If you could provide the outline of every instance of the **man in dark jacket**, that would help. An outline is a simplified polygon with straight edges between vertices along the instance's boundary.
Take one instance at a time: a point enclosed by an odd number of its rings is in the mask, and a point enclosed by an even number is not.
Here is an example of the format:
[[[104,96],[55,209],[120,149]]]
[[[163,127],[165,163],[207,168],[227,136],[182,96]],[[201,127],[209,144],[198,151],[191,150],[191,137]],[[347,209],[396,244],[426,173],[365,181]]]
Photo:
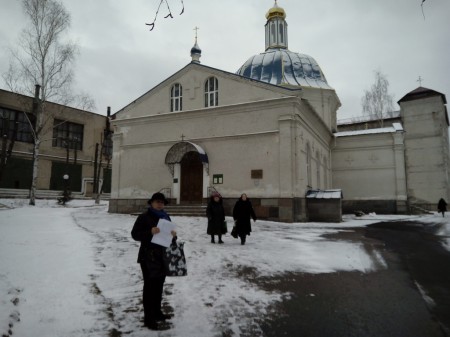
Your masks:
[[[236,229],[238,234],[241,239],[241,245],[244,245],[246,241],[246,237],[252,231],[251,226],[250,218],[256,221],[256,216],[254,210],[250,201],[244,192],[236,203],[233,209],[233,217],[236,224]]]
[[[161,231],[157,226],[159,219],[171,220],[168,214],[164,211],[164,207],[168,202],[163,194],[158,192],[154,194],[148,202],[150,206],[147,211],[139,215],[134,224],[131,234],[134,240],[141,242],[137,262],[140,263],[144,281],[143,292],[144,322],[149,329],[158,330],[158,321],[164,320],[171,317],[162,313],[161,307],[163,288],[166,275],[163,258],[166,248],[151,242],[154,235]],[[173,238],[176,240],[176,232],[172,231]]]

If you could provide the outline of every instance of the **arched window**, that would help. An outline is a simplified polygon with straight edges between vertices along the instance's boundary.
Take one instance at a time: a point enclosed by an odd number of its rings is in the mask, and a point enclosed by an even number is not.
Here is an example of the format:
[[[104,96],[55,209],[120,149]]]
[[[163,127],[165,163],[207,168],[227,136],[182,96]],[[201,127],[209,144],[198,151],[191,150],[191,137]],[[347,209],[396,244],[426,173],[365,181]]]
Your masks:
[[[213,77],[209,77],[205,83],[205,107],[219,106],[218,105],[218,82],[217,78]]]
[[[274,43],[276,42],[276,24],[273,22],[272,21],[270,25],[271,37],[271,42]]]
[[[182,88],[181,84],[177,83],[172,86],[171,91],[171,107],[170,111],[172,112],[177,111],[181,111],[182,109]]]

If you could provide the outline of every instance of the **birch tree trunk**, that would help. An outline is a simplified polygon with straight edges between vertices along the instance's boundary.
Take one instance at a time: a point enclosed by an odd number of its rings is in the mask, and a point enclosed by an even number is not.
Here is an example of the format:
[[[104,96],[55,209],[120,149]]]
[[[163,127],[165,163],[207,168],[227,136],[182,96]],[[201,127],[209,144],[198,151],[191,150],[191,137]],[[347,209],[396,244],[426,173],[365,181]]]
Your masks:
[[[30,191],[30,198],[29,205],[35,205],[36,193],[37,182],[38,176],[39,154],[40,148],[40,141],[39,139],[35,139],[33,161],[33,168],[32,181]]]

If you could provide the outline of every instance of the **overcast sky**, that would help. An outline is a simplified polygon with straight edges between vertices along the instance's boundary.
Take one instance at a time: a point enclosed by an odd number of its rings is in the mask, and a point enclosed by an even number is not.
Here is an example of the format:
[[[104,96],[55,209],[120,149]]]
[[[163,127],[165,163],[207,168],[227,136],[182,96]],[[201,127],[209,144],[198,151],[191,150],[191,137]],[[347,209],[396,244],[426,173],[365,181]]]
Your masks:
[[[145,24],[153,21],[160,0],[134,0],[130,1],[110,0],[61,0],[72,18],[69,38],[77,42],[81,51],[76,64],[76,90],[86,91],[95,99],[98,113],[105,114],[108,105],[114,113],[167,78],[190,62],[190,50],[194,42],[194,27],[199,26],[198,43],[202,51],[202,64],[234,73],[252,55],[264,52],[264,36],[265,12],[274,5],[274,0],[184,0],[184,13],[179,15],[182,9],[182,0],[168,0],[174,18],[163,19],[168,12],[166,5],[162,5],[154,30],[150,31]],[[318,62],[329,83],[336,91],[343,105],[338,111],[338,119],[361,115],[361,97],[374,81],[374,71],[379,70],[387,76],[395,102],[419,86],[418,77],[423,78],[422,86],[441,92],[450,100],[450,0],[426,0],[423,5],[424,19],[420,0],[318,0],[314,1],[296,0],[279,0],[278,4],[285,9],[288,18],[289,50],[311,56]],[[7,48],[14,45],[22,28],[26,23],[20,0],[0,0],[0,73],[5,73],[9,63]],[[7,89],[1,77],[0,88]]]

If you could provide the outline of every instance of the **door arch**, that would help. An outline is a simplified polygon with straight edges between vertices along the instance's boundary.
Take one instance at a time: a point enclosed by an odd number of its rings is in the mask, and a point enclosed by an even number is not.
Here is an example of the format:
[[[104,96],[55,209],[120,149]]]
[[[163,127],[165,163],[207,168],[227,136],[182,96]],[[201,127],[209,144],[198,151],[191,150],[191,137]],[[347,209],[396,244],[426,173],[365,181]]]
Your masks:
[[[175,144],[170,148],[166,155],[165,162],[168,167],[171,174],[173,176],[172,195],[177,201],[177,203],[200,204],[206,195],[207,187],[209,180],[208,165],[208,157],[205,151],[198,145],[187,141],[183,141]]]

